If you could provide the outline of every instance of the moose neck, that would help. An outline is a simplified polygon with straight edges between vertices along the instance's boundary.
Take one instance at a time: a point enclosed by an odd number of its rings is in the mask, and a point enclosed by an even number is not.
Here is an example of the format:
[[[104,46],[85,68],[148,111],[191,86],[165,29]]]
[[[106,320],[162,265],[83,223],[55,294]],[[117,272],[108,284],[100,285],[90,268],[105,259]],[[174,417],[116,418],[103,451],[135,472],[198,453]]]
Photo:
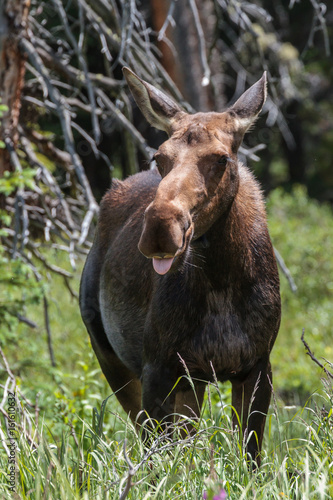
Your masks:
[[[223,275],[223,280],[234,280],[236,276],[243,273],[251,279],[254,267],[254,253],[257,239],[258,229],[262,229],[265,224],[265,211],[264,204],[261,193],[254,179],[248,170],[241,166],[241,173],[238,191],[236,195],[229,205],[214,222],[202,237],[202,251],[205,255],[206,268],[213,272],[211,274],[220,280]]]
[[[195,223],[194,236],[195,240],[199,238],[203,235],[209,233],[211,228],[215,228],[216,222],[218,226],[229,217],[230,211],[239,190],[239,168],[237,160],[233,162],[226,171],[221,182],[217,188],[209,202],[201,208],[197,217],[193,216]]]

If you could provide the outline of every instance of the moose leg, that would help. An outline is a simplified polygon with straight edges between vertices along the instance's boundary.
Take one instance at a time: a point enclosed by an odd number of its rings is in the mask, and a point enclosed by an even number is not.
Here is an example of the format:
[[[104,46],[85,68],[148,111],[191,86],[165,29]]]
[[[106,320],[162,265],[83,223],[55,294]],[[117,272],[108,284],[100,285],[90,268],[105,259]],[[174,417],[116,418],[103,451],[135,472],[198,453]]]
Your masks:
[[[148,417],[151,419],[149,423],[145,423],[151,428],[156,425],[156,420],[159,424],[163,421],[161,430],[166,429],[167,425],[173,422],[173,418],[175,403],[175,391],[173,387],[176,381],[173,371],[169,368],[164,366],[158,366],[151,364],[146,364],[144,367],[142,377],[142,406],[145,413],[142,414],[141,421],[145,421]]]
[[[175,406],[175,410],[176,418],[179,419],[183,416],[187,417],[192,420],[198,421],[200,417],[201,409],[204,397],[206,385],[205,383],[195,383],[193,389],[192,387],[185,391],[181,391],[176,394]],[[191,434],[195,433],[195,428],[192,424],[185,421],[185,429]],[[186,436],[186,432],[184,432],[184,437]]]
[[[106,338],[104,344],[97,343],[93,336],[91,336],[91,342],[96,355],[102,370],[108,382],[125,411],[129,414],[133,422],[136,423],[136,418],[141,409],[141,383],[137,376],[126,367],[119,359],[111,347]]]
[[[245,379],[241,381],[232,381],[232,403],[234,411],[233,416],[233,426],[238,425],[240,418],[243,436],[246,430],[248,435],[252,433],[248,441],[247,447],[247,451],[256,462],[259,467],[260,463],[260,454],[265,424],[267,412],[269,407],[272,389],[271,390],[272,377],[271,366],[269,360],[261,360],[249,373]]]
[[[141,383],[137,376],[129,370],[126,367],[119,359],[112,348],[106,335],[102,321],[101,316],[99,300],[99,278],[101,270],[101,258],[98,245],[93,247],[87,259],[82,276],[80,290],[80,303],[81,315],[90,336],[91,343],[104,375],[125,411],[129,414],[133,422],[136,422],[136,418],[141,409]]]

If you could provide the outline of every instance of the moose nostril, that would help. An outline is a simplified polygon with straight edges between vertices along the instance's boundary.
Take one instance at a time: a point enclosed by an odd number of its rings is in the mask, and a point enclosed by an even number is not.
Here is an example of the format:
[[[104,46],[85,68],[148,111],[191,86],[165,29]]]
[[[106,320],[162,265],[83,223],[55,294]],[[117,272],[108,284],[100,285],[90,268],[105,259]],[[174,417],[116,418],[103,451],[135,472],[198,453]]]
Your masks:
[[[183,249],[186,245],[187,241],[191,236],[193,234],[192,231],[191,226],[192,228],[192,224],[191,221],[187,221],[184,226],[184,229],[182,243],[182,247]],[[189,235],[189,231],[191,228],[191,233]]]

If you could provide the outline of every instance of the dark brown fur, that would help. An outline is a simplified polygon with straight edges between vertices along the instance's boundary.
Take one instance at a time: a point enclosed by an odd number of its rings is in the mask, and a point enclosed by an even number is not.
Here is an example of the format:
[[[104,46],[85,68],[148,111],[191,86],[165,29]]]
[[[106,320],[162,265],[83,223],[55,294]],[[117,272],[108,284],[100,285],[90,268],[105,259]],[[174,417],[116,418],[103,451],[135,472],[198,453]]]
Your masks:
[[[237,150],[245,132],[259,113],[265,100],[265,77],[255,84],[226,112],[188,115],[162,93],[126,69],[125,74],[133,94],[145,116],[153,125],[166,131],[170,137],[159,149],[156,155],[159,171],[142,172],[123,181],[115,181],[102,201],[97,234],[82,276],[80,299],[81,312],[103,372],[123,407],[134,421],[142,408],[154,419],[167,421],[174,412],[190,415],[199,415],[206,383],[216,376],[219,381],[231,380],[235,424],[239,415],[243,430],[254,431],[247,448],[253,459],[259,460],[266,413],[270,402],[272,377],[269,357],[278,331],[280,319],[279,277],[267,228],[264,204],[259,187],[249,170],[237,161]],[[151,258],[174,258],[171,268],[165,275],[159,275],[153,269]],[[178,379],[185,374],[181,356],[194,380],[196,395],[184,380],[172,390]]]

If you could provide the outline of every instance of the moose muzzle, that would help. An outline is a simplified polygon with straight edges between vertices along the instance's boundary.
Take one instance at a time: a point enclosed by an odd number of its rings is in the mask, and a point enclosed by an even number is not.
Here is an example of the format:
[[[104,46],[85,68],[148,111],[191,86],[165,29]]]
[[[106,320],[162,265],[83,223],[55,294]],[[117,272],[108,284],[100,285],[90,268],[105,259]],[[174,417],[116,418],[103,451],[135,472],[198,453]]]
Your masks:
[[[145,212],[143,229],[138,246],[140,252],[148,258],[152,259],[154,269],[158,274],[165,275],[170,269],[175,259],[186,250],[193,233],[190,214],[180,206],[173,202],[152,202],[148,207]]]

